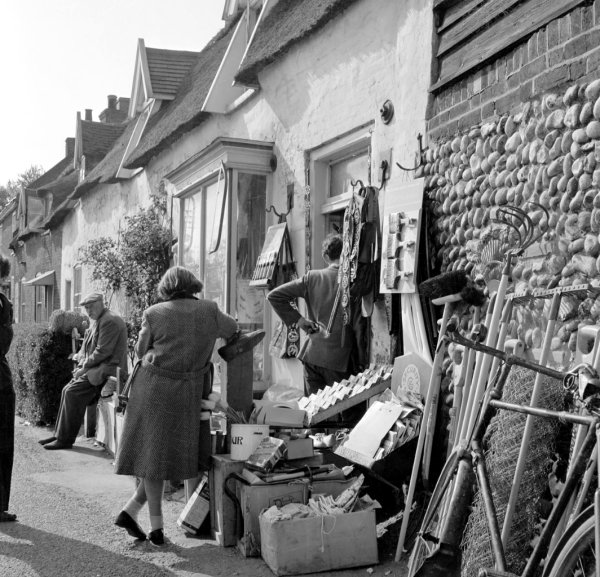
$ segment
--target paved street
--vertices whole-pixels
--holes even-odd
[[[18,515],[18,523],[0,523],[0,576],[5,577],[125,577],[210,576],[272,577],[272,572],[260,558],[243,558],[234,547],[222,548],[213,541],[189,537],[175,523],[184,505],[181,491],[166,497],[164,505],[165,533],[169,545],[159,550],[148,543],[137,544],[122,530],[113,525],[113,519],[133,491],[133,479],[114,475],[111,455],[87,439],[80,438],[72,450],[47,452],[36,441],[48,436],[49,430],[30,426],[17,418],[15,462],[10,510]],[[392,553],[383,554],[379,565],[350,570],[320,573],[319,577],[352,577],[372,575],[377,576],[403,577],[406,565],[394,563]],[[147,508],[140,515],[143,528],[147,526]]]

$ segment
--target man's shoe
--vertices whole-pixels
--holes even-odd
[[[6,511],[2,511],[1,513],[0,511],[0,522],[14,522],[18,519],[17,518],[16,514],[13,514]]]
[[[56,441],[56,437],[54,436],[48,438],[39,440],[38,443],[42,446],[52,442]]]
[[[44,445],[44,449],[49,450],[54,450],[71,449],[73,445],[74,444],[65,443],[58,440],[54,441]]]
[[[137,522],[125,511],[121,511],[115,520],[114,524],[120,527],[125,529],[130,535],[137,539],[142,540],[146,540],[146,535]]]
[[[218,351],[219,355],[227,362],[229,362],[238,356],[245,352],[251,351],[258,343],[260,343],[266,334],[264,330],[257,330],[244,334],[240,334],[227,344],[219,348]]]
[[[150,532],[148,538],[153,546],[164,546],[165,543],[163,529],[157,529]]]

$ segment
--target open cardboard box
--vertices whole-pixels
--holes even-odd
[[[330,516],[301,518],[271,522],[261,514],[259,518],[261,556],[275,575],[292,575],[325,571],[369,565],[378,563],[375,511],[371,509],[362,511]]]

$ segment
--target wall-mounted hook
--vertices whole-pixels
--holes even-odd
[[[266,213],[273,212],[278,218],[280,223],[284,221],[291,210],[291,209],[284,213],[279,213],[272,204],[270,207],[266,209]]]
[[[422,135],[420,132],[417,137],[419,150],[418,151],[418,159],[416,165],[412,168],[407,168],[401,165],[400,163],[396,162],[396,165],[401,169],[405,171],[411,171],[416,170],[425,164],[425,154],[424,156],[425,151],[422,145]]]

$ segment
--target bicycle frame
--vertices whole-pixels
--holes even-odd
[[[590,464],[596,465],[598,460],[593,448],[600,450],[600,418],[594,415],[581,415],[503,402],[502,397],[503,388],[513,364],[562,381],[573,372],[563,373],[476,342],[472,341],[449,329],[445,339],[497,358],[504,363],[497,378],[474,410],[479,413],[471,439],[464,440],[470,451],[459,448],[460,454],[457,463],[458,472],[448,509],[449,515],[440,532],[440,546],[427,560],[417,575],[430,577],[447,575],[434,558],[438,553],[447,559],[450,551],[454,549],[457,556],[466,520],[466,510],[470,501],[465,499],[470,479],[465,470],[469,468],[475,471],[487,521],[495,569],[482,569],[479,577],[513,576],[506,572],[505,552],[490,484],[482,442],[489,421],[498,410],[507,410],[544,418],[559,419],[573,424],[586,426],[588,429],[580,449],[574,457],[568,477],[520,577],[533,577],[541,561],[547,554],[554,532],[565,512],[582,476]],[[597,489],[594,497],[596,536],[600,535],[600,489]],[[600,577],[600,567],[596,566],[596,575]],[[599,548],[600,540],[596,539],[596,548]],[[597,550],[596,558],[600,560]]]

